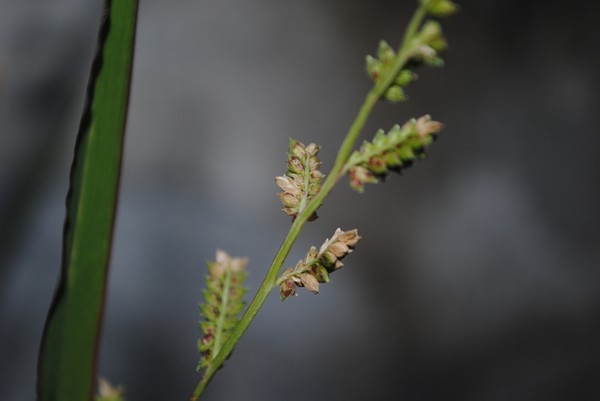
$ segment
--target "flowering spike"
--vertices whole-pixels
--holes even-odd
[[[348,231],[343,231],[338,228],[332,237],[324,242],[317,252],[316,247],[311,247],[304,259],[299,261],[294,268],[287,268],[277,282],[280,288],[281,299],[284,300],[297,293],[295,287],[303,287],[316,294],[319,292],[319,283],[325,283],[329,282],[329,274],[343,266],[342,260],[354,247],[361,238],[356,229]]]
[[[278,194],[281,201],[284,206],[283,211],[294,219],[306,206],[312,197],[319,191],[322,180],[324,176],[318,169],[321,163],[317,156],[320,149],[318,145],[312,143],[307,146],[300,142],[291,139],[289,149],[286,175],[277,177],[275,179],[277,186],[284,191]],[[317,218],[316,212],[307,220],[311,221]]]
[[[215,262],[207,262],[208,274],[206,280],[206,288],[203,292],[205,303],[200,305],[201,313],[205,320],[201,322],[200,326],[203,336],[198,342],[198,349],[201,355],[197,370],[207,368],[229,336],[239,320],[239,316],[245,305],[243,298],[246,291],[243,286],[246,276],[245,268],[247,263],[247,258],[233,258],[223,251],[217,249]]]
[[[402,168],[409,167],[416,158],[424,156],[425,149],[432,143],[434,137],[443,127],[442,123],[431,120],[428,114],[417,119],[413,119],[401,126],[395,125],[386,135],[379,129],[372,142],[364,142],[360,149],[351,154],[344,169],[348,174],[351,188],[362,193],[364,189],[364,184],[371,183],[377,183],[379,179],[385,177],[390,169],[400,172]]]

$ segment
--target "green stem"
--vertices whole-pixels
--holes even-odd
[[[426,6],[423,1],[413,16],[405,34],[404,40],[392,65],[389,74],[369,91],[337,154],[334,164],[320,190],[299,214],[291,226],[266,275],[255,296],[237,325],[219,352],[207,368],[201,380],[190,397],[190,401],[196,401],[200,396],[215,373],[222,365],[258,313],[275,284],[278,274],[302,228],[314,212],[318,209],[337,182],[341,175],[342,170],[371,111],[376,103],[395,78],[401,69],[411,56],[411,42],[426,14]]]
[[[212,352],[213,354],[213,359],[217,355],[221,347],[221,343],[223,338],[223,327],[227,314],[227,310],[229,306],[229,297],[232,273],[230,269],[227,269],[225,275],[223,288],[221,296],[222,300],[219,312],[219,319],[218,317],[215,333],[215,340]]]
[[[310,165],[310,161],[311,157],[307,151],[306,156],[304,162],[305,169],[304,170],[304,189],[298,210],[299,210],[300,214],[306,206],[309,198],[309,190],[311,174]]]
[[[431,0],[425,0],[421,2],[419,8],[415,12],[409,23],[405,32],[404,39],[400,48],[399,53],[407,49],[410,44],[410,42],[416,34],[418,29],[421,25],[427,13],[427,8]]]

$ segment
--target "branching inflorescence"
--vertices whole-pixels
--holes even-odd
[[[341,260],[351,252],[361,238],[356,229],[344,231],[338,228],[330,239],[326,240],[319,249],[311,247],[305,257],[292,268],[288,268],[277,278],[283,264],[304,224],[317,218],[316,212],[326,197],[342,176],[348,174],[350,187],[362,193],[366,184],[378,182],[391,171],[400,171],[424,156],[427,149],[444,126],[427,115],[410,120],[402,125],[394,125],[387,133],[380,129],[371,141],[364,141],[358,150],[352,151],[357,139],[374,105],[381,99],[393,102],[407,101],[405,88],[418,77],[414,72],[420,65],[443,66],[440,54],[447,46],[438,21],[425,20],[427,16],[444,17],[457,12],[457,5],[450,0],[419,0],[419,7],[410,22],[401,45],[395,51],[387,42],[381,41],[375,56],[366,56],[366,72],[374,83],[339,149],[334,165],[326,177],[319,170],[321,163],[317,156],[321,147],[313,143],[307,145],[292,139],[290,143],[285,174],[274,179],[282,191],[278,195],[284,207],[283,211],[292,218],[292,225],[255,296],[242,317],[237,319],[244,306],[242,298],[245,291],[242,286],[245,276],[246,259],[232,258],[222,251],[217,251],[216,262],[208,264],[207,288],[204,292],[205,304],[200,307],[205,320],[200,323],[203,335],[198,344],[201,357],[198,367],[205,372],[191,397],[192,401],[197,400],[214,374],[231,352],[260,309],[271,290],[278,287],[282,301],[294,295],[299,286],[315,294],[319,292],[320,284],[329,282],[329,275],[343,266]]]

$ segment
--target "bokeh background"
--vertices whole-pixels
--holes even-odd
[[[450,45],[443,70],[420,69],[420,80],[409,88],[410,102],[397,106],[381,104],[370,119],[363,136],[426,112],[447,125],[426,161],[359,196],[341,184],[320,210],[321,218],[307,227],[287,261],[292,266],[312,244],[318,245],[337,228],[358,228],[364,240],[318,297],[305,292],[282,304],[275,292],[206,393],[206,400],[504,400],[600,400],[600,150],[600,57],[599,2],[464,0],[460,14],[442,22]],[[369,87],[363,64],[365,54],[374,52],[380,38],[397,44],[416,1],[141,0],[135,65],[119,207],[99,372],[113,382],[125,384],[128,400],[185,400],[196,383],[198,303],[207,261],[218,247],[251,258],[249,288],[256,289],[291,222],[281,213],[273,177],[284,172],[288,137],[322,144],[323,172],[330,167],[339,144]],[[59,274],[61,236],[68,172],[100,15],[101,0],[26,1],[5,0],[0,3],[0,382],[3,401],[34,400],[36,357],[45,317]]]

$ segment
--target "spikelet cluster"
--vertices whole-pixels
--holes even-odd
[[[377,84],[382,80],[386,78],[392,68],[392,65],[396,57],[396,53],[388,43],[384,41],[380,41],[377,52],[377,58],[370,55],[366,55],[366,66],[367,72],[372,81]],[[417,75],[407,68],[400,71],[392,83],[387,89],[383,96],[387,100],[393,102],[400,102],[408,99],[405,93],[404,88],[413,81],[417,79]]]
[[[387,175],[390,170],[399,172],[413,163],[416,159],[424,157],[426,149],[433,141],[436,134],[444,127],[441,123],[432,120],[428,114],[417,119],[412,119],[401,127],[396,125],[386,134],[383,130],[379,130],[371,142],[365,141],[359,150],[352,153],[348,160],[345,169],[349,175],[350,185],[354,190],[363,193],[364,185],[368,183],[376,183]]]
[[[319,283],[326,283],[330,281],[329,274],[341,268],[343,264],[341,260],[350,252],[361,238],[356,229],[348,231],[343,231],[338,228],[335,232],[331,239],[327,239],[319,249],[315,247],[311,247],[304,260],[300,260],[294,268],[287,268],[277,282],[280,288],[281,299],[284,300],[296,294],[296,287],[303,287],[316,294],[319,292]]]
[[[442,34],[441,27],[437,21],[429,20],[423,24],[420,30],[414,37],[410,43],[409,52],[409,59],[404,68],[398,72],[383,94],[383,98],[391,102],[400,102],[408,99],[405,93],[405,87],[418,78],[414,71],[417,67],[423,64],[434,66],[443,66],[443,60],[439,55],[447,46],[446,41]],[[378,44],[377,57],[366,55],[366,69],[369,76],[376,85],[381,81],[388,78],[388,75],[394,70],[393,65],[396,59],[397,53],[387,42],[382,41]],[[443,6],[436,5],[437,8],[447,8],[448,6],[445,2]]]
[[[276,184],[283,190],[278,195],[284,206],[283,211],[294,219],[301,213],[313,196],[319,191],[324,175],[318,170],[321,164],[320,160],[317,156],[320,149],[318,145],[312,143],[307,146],[298,141],[291,139],[289,149],[287,164],[288,169],[284,176],[279,176],[275,178]],[[309,218],[309,222],[315,220],[317,217],[316,212]]]
[[[246,277],[246,270],[247,258],[232,258],[225,251],[217,250],[215,261],[207,263],[208,273],[206,280],[206,287],[203,291],[205,302],[199,306],[204,320],[199,323],[203,336],[198,342],[198,348],[201,356],[198,366],[198,370],[206,368],[217,354],[239,320],[239,316],[245,305],[243,298],[247,290],[243,287]]]

